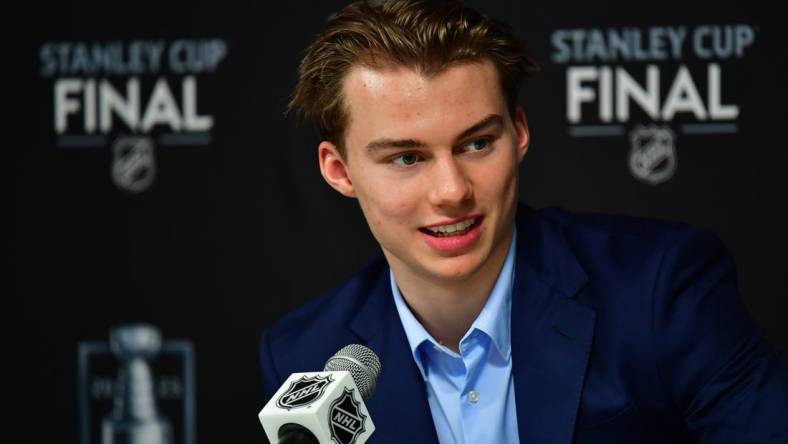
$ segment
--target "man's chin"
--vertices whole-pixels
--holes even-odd
[[[445,258],[437,263],[427,267],[427,272],[434,280],[439,281],[441,280],[453,283],[466,281],[472,278],[477,274],[481,267],[480,261],[473,257],[456,257],[454,258]]]
[[[435,283],[445,282],[447,284],[461,283],[469,280],[481,272],[485,255],[478,251],[474,251],[452,257],[441,257],[428,252],[421,257],[411,257],[410,260],[405,261],[384,249],[385,254],[391,265],[392,258],[400,267],[393,267],[395,271],[402,266],[408,272]]]

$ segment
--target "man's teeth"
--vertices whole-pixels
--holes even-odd
[[[475,219],[470,219],[454,224],[426,228],[431,232],[439,237],[463,234],[475,223]]]

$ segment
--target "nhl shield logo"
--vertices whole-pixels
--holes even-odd
[[[111,172],[113,181],[119,188],[132,193],[138,193],[144,191],[150,187],[155,177],[156,169],[153,143],[149,138],[141,137],[119,137],[112,146],[113,160]]]
[[[360,403],[356,402],[354,398],[354,390],[345,388],[342,395],[333,402],[329,410],[330,420],[329,424],[332,438],[337,444],[354,444],[356,440],[365,430],[364,426],[365,424],[366,416],[362,414],[359,408]]]
[[[643,126],[636,127],[630,134],[631,149],[629,155],[629,168],[635,178],[651,185],[662,183],[673,177],[677,164],[677,158],[674,143],[674,133],[667,127],[651,126],[647,127]]]
[[[323,377],[318,375],[312,377],[302,376],[299,380],[292,382],[287,391],[278,398],[276,402],[278,407],[289,410],[294,408],[307,406],[320,398],[324,393],[326,388],[333,380],[330,375]]]

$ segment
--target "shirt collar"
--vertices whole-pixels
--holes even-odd
[[[517,234],[515,229],[506,258],[497,280],[482,310],[462,339],[461,344],[475,330],[479,330],[488,336],[500,354],[505,360],[509,359],[511,352],[511,298],[516,247],[516,238]],[[422,359],[418,349],[426,341],[440,348],[443,347],[427,332],[408,307],[398,288],[393,271],[390,270],[390,277],[391,289],[397,310],[412,352],[413,357],[423,376],[425,376]]]
[[[407,305],[399,290],[393,273],[390,268],[390,275],[391,289],[394,299],[396,308],[408,340],[412,355],[421,373],[423,378],[426,378],[426,374],[420,354],[418,350],[421,344],[425,342],[435,344],[436,342],[415,317]]]
[[[509,359],[511,351],[511,311],[513,275],[516,249],[516,229],[513,234],[508,253],[495,285],[484,307],[463,338],[463,341],[476,329],[484,333],[490,338],[500,354],[505,360]]]

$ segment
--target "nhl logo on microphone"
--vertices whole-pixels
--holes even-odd
[[[327,361],[324,372],[292,373],[280,387],[259,413],[258,417],[269,441],[273,443],[282,442],[313,442],[323,444],[364,444],[375,431],[375,425],[364,402],[374,390],[381,367],[379,360],[373,351],[361,345],[351,344],[344,347]],[[302,406],[306,408],[293,409]]]
[[[354,444],[358,436],[362,434],[365,430],[364,426],[365,424],[366,416],[360,411],[359,404],[354,398],[354,390],[345,388],[342,395],[331,404],[329,411],[330,419],[329,423],[332,439],[339,444]]]
[[[277,405],[281,408],[289,410],[293,408],[302,407],[309,405],[318,400],[324,393],[326,388],[333,380],[330,374],[324,377],[318,375],[310,377],[304,376],[298,380],[291,382],[290,387],[276,401]]]

